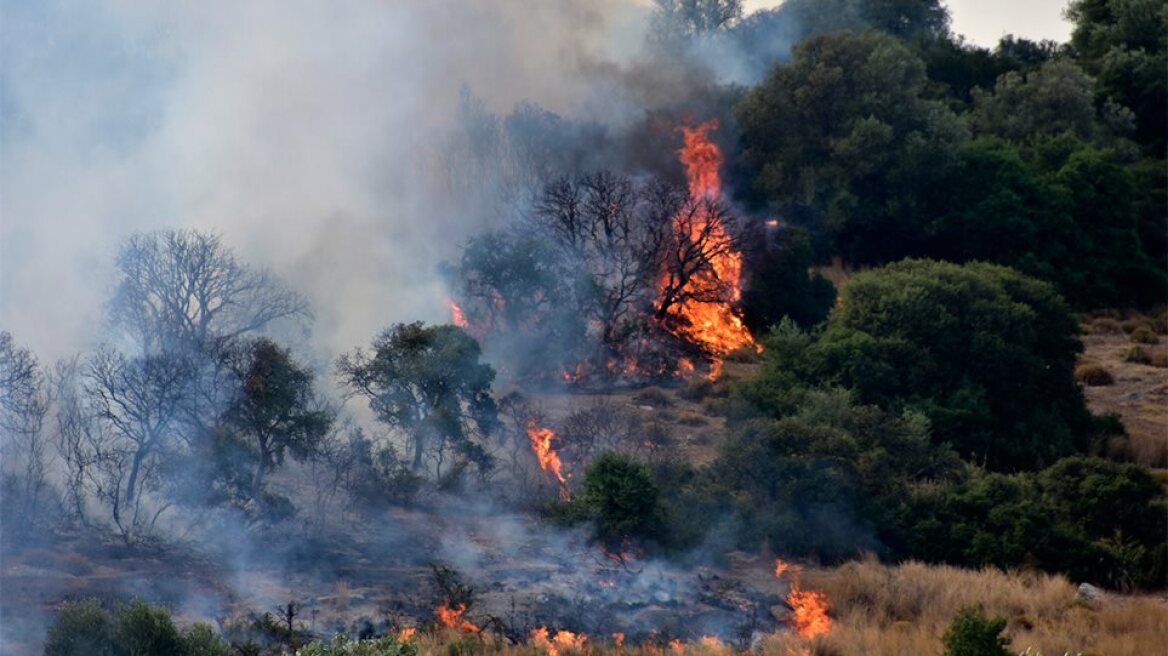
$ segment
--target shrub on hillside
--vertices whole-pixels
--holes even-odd
[[[606,453],[601,455],[589,465],[585,473],[581,494],[576,502],[595,522],[596,538],[610,548],[619,551],[623,542],[627,540],[641,540],[653,537],[660,528],[658,501],[658,490],[647,467],[627,456],[613,453]]]
[[[232,649],[207,624],[197,623],[183,634],[177,629],[167,609],[136,600],[121,605],[111,614],[96,599],[64,602],[47,630],[44,652],[45,656],[128,656],[164,654],[168,656],[228,656]]]
[[[1087,362],[1077,366],[1074,371],[1075,380],[1084,385],[1089,386],[1106,386],[1114,384],[1115,381],[1113,375],[1105,368],[1097,363]]]
[[[986,618],[977,609],[965,608],[958,613],[944,634],[943,641],[945,648],[942,656],[1010,656],[1011,652],[1006,648],[1010,642],[1009,638],[1000,635],[1008,623],[1004,617]]]
[[[1148,350],[1141,346],[1133,346],[1125,353],[1124,362],[1148,365],[1152,365],[1152,355]]]
[[[1130,341],[1139,344],[1143,344],[1154,345],[1160,342],[1159,336],[1150,328],[1146,326],[1142,326],[1135,329],[1129,336]]]

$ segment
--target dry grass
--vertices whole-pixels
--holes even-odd
[[[1076,366],[1074,373],[1075,379],[1080,383],[1086,386],[1105,386],[1114,384],[1115,380],[1113,375],[1104,367],[1096,363],[1090,362],[1085,362]]]
[[[1168,467],[1168,359],[1168,344],[1132,345],[1127,335],[1110,333],[1100,334],[1094,332],[1082,338],[1086,349],[1079,366],[1093,364],[1101,366],[1114,377],[1114,384],[1105,386],[1083,385],[1090,409],[1097,414],[1112,413],[1118,414],[1128,433],[1128,437],[1113,439],[1106,447],[1106,454],[1120,460],[1129,460],[1153,467]],[[1102,319],[1096,319],[1091,325],[1099,323]]]
[[[1154,654],[1168,642],[1168,604],[1161,598],[1106,596],[1094,609],[1076,600],[1076,588],[1063,577],[1041,574],[1009,574],[996,570],[977,571],[912,563],[887,567],[871,559],[828,570],[808,572],[805,577],[806,586],[825,591],[832,600],[836,629],[823,641],[831,654],[872,654],[941,653],[941,637],[956,611],[968,606],[980,607],[987,615],[1007,617],[1012,651],[1047,654],[1082,653],[1117,655]]]

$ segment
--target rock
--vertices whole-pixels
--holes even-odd
[[[1081,583],[1077,590],[1076,597],[1077,600],[1090,604],[1098,603],[1104,597],[1104,592],[1100,589],[1088,583]]]

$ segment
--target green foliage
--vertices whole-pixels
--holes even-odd
[[[921,260],[908,260],[856,275],[846,288],[841,305],[832,313],[823,336],[804,353],[805,380],[812,384],[841,385],[854,391],[859,402],[876,404],[895,413],[907,408],[930,418],[937,439],[951,444],[961,456],[994,469],[1032,468],[1085,448],[1090,422],[1081,393],[1071,377],[1076,354],[1080,351],[1077,322],[1051,286],[1002,267],[979,263],[959,265]]]
[[[984,617],[978,609],[967,608],[958,612],[947,629],[942,639],[945,649],[942,656],[1008,656],[1012,653],[1007,648],[1010,642],[1009,638],[1001,635],[1006,627],[1007,621],[1002,616],[990,619]]]
[[[45,656],[113,656],[118,653],[115,648],[115,625],[113,619],[97,600],[88,600],[64,602],[47,631],[44,652]]]
[[[973,92],[974,108],[968,117],[974,134],[993,135],[1020,144],[1069,132],[1084,140],[1090,140],[1096,133],[1096,112],[1093,102],[1093,79],[1071,61],[1053,60],[1028,73],[1014,72],[1007,73],[998,79],[992,93],[979,91]]]
[[[867,521],[885,522],[902,502],[913,482],[948,478],[959,464],[951,452],[930,443],[927,421],[918,415],[893,416],[875,407],[858,405],[844,389],[805,392],[797,413],[779,420],[757,419],[737,423],[722,446],[710,473],[741,518],[740,542],[749,549],[764,541],[781,552],[835,559],[851,556],[865,549],[878,550],[878,541]]]
[[[627,456],[613,453],[605,453],[594,460],[586,469],[581,491],[576,502],[595,522],[597,539],[610,548],[620,551],[622,543],[627,540],[641,540],[653,537],[659,529],[660,523],[658,500],[659,492],[647,467]]]
[[[778,226],[768,231],[762,248],[746,254],[751,273],[749,285],[743,294],[741,305],[746,325],[757,335],[789,316],[800,326],[811,327],[823,320],[835,302],[836,294],[834,286],[822,276],[809,274],[814,255],[806,230],[791,226]]]
[[[736,109],[742,132],[740,161],[756,199],[775,205],[786,219],[824,227],[834,239],[836,249],[854,263],[885,262],[918,251],[922,224],[927,218],[924,195],[944,174],[964,136],[963,125],[941,102],[925,98],[927,80],[923,62],[895,37],[873,32],[858,34],[844,33],[813,37],[796,46],[791,63],[777,66],[765,81],[751,90]]]
[[[64,603],[47,630],[44,656],[226,656],[231,653],[230,646],[205,624],[197,623],[184,633],[180,633],[174,624],[169,610],[137,600],[119,605],[115,613],[110,613],[95,599]]]
[[[446,449],[452,447],[460,458],[485,470],[491,467],[490,455],[472,438],[489,434],[498,425],[497,410],[489,389],[496,373],[489,365],[480,362],[479,344],[462,329],[450,325],[428,326],[416,323],[394,325],[374,339],[372,355],[359,351],[341,357],[337,366],[339,377],[352,393],[367,397],[372,410],[380,421],[407,433],[413,442],[412,469],[421,470],[428,455],[440,460]]]
[[[407,643],[400,642],[392,637],[387,637],[361,640],[349,638],[343,635],[337,635],[330,642],[315,641],[296,650],[294,656],[415,656],[419,653],[417,646]]]

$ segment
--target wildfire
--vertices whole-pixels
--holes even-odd
[[[396,637],[399,642],[406,642],[412,639],[416,635],[417,631],[416,627],[405,627],[398,632]]]
[[[780,578],[788,571],[792,571],[792,581],[786,601],[791,608],[790,622],[797,635],[807,641],[831,632],[831,620],[827,614],[828,600],[826,593],[801,589],[799,582],[799,568],[791,565],[780,559],[776,559],[775,576]]]
[[[531,644],[537,647],[542,648],[551,656],[557,656],[561,650],[579,650],[583,649],[587,640],[587,635],[564,630],[557,631],[553,636],[549,638],[549,630],[545,627],[539,627],[532,630],[529,635]]]
[[[619,648],[619,647],[623,646],[625,639],[625,634],[622,632],[614,632],[612,635],[613,642],[615,646]]]
[[[544,471],[554,476],[560,486],[561,497],[566,499],[568,495],[567,480],[562,472],[562,463],[560,457],[552,447],[552,440],[557,437],[551,429],[539,426],[534,418],[530,418],[527,424],[526,431],[539,464]]]
[[[698,221],[687,223],[678,218],[676,228],[678,232],[689,229],[690,235],[678,234],[679,239],[686,238],[698,241],[707,233],[705,239],[722,247],[715,248],[710,260],[712,271],[697,275],[687,283],[683,291],[693,293],[703,289],[724,289],[724,298],[714,301],[688,300],[669,310],[679,321],[674,329],[678,336],[701,347],[715,357],[712,378],[720,372],[721,356],[741,347],[759,348],[734,308],[741,295],[742,256],[732,245],[730,236],[719,219],[708,211]],[[714,201],[719,197],[721,188],[719,170],[724,160],[719,147],[709,139],[709,133],[718,127],[717,119],[713,119],[694,127],[682,126],[678,128],[683,137],[683,147],[677,152],[686,170],[689,194],[694,201]]]
[[[451,299],[447,298],[446,302],[449,308],[451,315],[451,323],[456,326],[463,329],[467,329],[469,325],[466,319],[463,311],[461,307]]]
[[[441,625],[467,633],[475,633],[481,631],[480,627],[465,619],[463,616],[466,611],[466,604],[460,604],[455,607],[451,608],[449,604],[449,600],[445,600],[435,608],[435,613]]]

